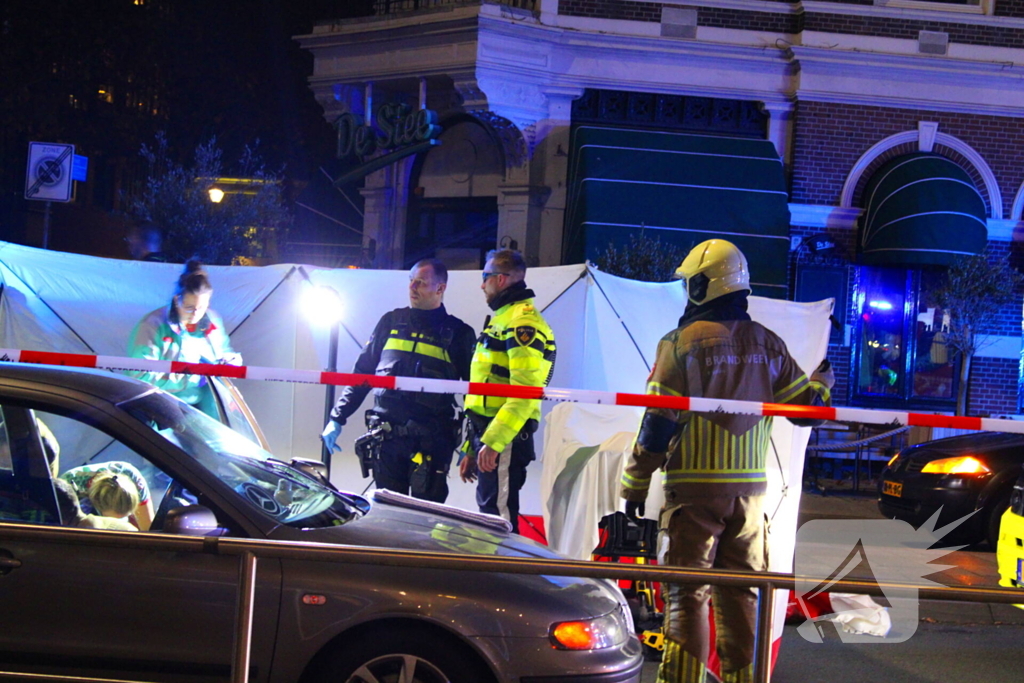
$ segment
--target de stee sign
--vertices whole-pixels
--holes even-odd
[[[337,159],[355,158],[364,161],[334,180],[334,185],[344,185],[408,156],[424,151],[433,145],[439,144],[437,137],[441,132],[436,112],[427,109],[413,110],[405,104],[386,104],[377,109],[376,126],[366,125],[360,116],[350,113],[341,114],[333,123],[337,133]],[[378,152],[386,154],[367,159]]]

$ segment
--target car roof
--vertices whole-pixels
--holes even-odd
[[[946,452],[953,452],[983,450],[998,450],[1006,448],[1017,448],[1024,445],[1024,434],[997,432],[974,432],[967,434],[953,436],[922,443],[916,447],[922,450],[934,450]]]
[[[0,385],[8,385],[21,382],[39,385],[48,385],[59,391],[68,391],[82,393],[101,398],[116,404],[139,396],[152,390],[153,386],[116,372],[92,369],[5,362],[0,362]]]

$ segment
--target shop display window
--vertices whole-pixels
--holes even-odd
[[[855,303],[857,320],[852,382],[854,403],[896,407],[927,407],[941,409],[952,407],[956,397],[957,359],[945,343],[949,325],[948,316],[937,302],[936,294],[944,271],[937,269],[911,269],[861,267],[858,272]]]

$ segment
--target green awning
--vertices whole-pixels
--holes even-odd
[[[788,195],[781,161],[771,141],[579,125],[572,130],[566,227],[566,252],[569,259],[598,261],[610,244],[620,247],[629,243],[630,236],[638,231],[688,250],[700,242],[717,237],[732,241],[747,255],[755,294],[786,298],[789,227]]]
[[[981,253],[987,242],[986,205],[974,183],[966,171],[950,159],[931,153],[915,153],[894,158],[874,172],[863,193],[865,211],[860,220],[860,262],[866,265],[949,265],[961,256]]]

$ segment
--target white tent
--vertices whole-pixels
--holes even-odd
[[[47,251],[0,242],[0,347],[6,348],[123,355],[132,326],[149,310],[168,303],[180,269],[179,265],[106,259]],[[248,365],[312,369],[326,369],[329,330],[303,317],[299,300],[312,285],[330,285],[342,296],[344,308],[336,368],[348,372],[381,314],[407,304],[406,271],[333,270],[304,266],[278,265],[266,267],[209,267],[214,288],[213,307],[223,316],[234,346]],[[582,265],[530,269],[526,278],[556,335],[559,351],[551,386],[642,393],[658,338],[674,327],[685,303],[679,283],[651,284],[617,278]],[[239,385],[278,457],[318,458],[324,408],[325,387],[271,382],[239,381]],[[800,304],[752,298],[751,314],[780,333],[805,368],[816,366],[826,349],[830,303]],[[480,271],[452,271],[445,301],[448,310],[478,330],[489,312],[480,289]],[[355,417],[340,439],[344,452],[335,456],[332,478],[341,487],[361,492],[369,482],[362,479],[350,445],[363,430]],[[779,420],[775,440],[784,468],[793,470],[782,478],[798,493],[807,430],[796,430],[790,438],[785,421]],[[541,514],[542,463],[531,465],[521,504],[524,514]],[[474,510],[474,488],[455,479],[451,483],[450,504]],[[593,434],[582,443],[597,446],[599,429],[592,423],[582,430]],[[542,427],[537,443],[546,443]]]

